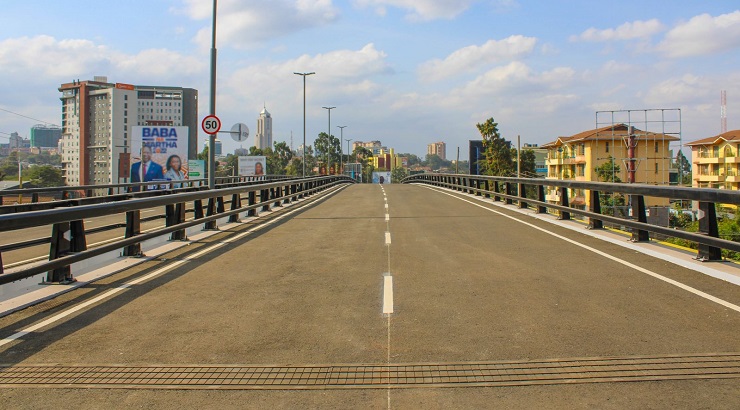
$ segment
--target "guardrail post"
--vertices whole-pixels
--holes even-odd
[[[72,252],[71,237],[71,230],[69,221],[53,224],[52,230],[50,250],[49,260],[58,259]],[[69,283],[75,281],[71,272],[71,267],[68,265],[47,272],[46,282],[61,283]]]
[[[185,222],[185,204],[173,204],[165,205],[165,226],[171,226],[179,224]],[[183,241],[187,239],[184,229],[170,233],[170,241]]]
[[[590,202],[591,212],[601,214],[600,197],[599,191],[595,190],[590,190],[589,197],[590,195]],[[589,218],[589,229],[603,229],[603,221],[599,219],[593,218]]]
[[[267,212],[271,211],[270,210],[270,206],[269,202],[270,200],[269,195],[269,191],[268,189],[264,189],[260,191],[260,201],[263,205],[262,207],[262,211]]]
[[[569,207],[568,191],[568,187],[560,187],[560,205],[564,207]],[[571,218],[570,212],[566,211],[560,211],[559,220],[570,220]]]
[[[194,201],[194,219],[202,219],[204,216],[202,201],[202,200],[199,199]]]
[[[519,183],[518,186],[518,194],[521,199],[519,201],[518,208],[523,209],[529,208],[528,207],[528,205],[526,201],[525,202],[526,196],[526,186],[523,184]]]
[[[87,249],[85,233],[83,220],[76,220],[70,222],[71,239],[70,248],[71,252],[81,252]]]
[[[290,185],[285,185],[280,188],[282,192],[282,196],[286,196],[283,200],[283,204],[290,204],[292,192],[291,193],[292,184]]]
[[[464,190],[462,186],[462,178],[458,177],[454,177],[457,191],[463,192]]]
[[[126,211],[126,222],[125,237],[130,238],[139,234],[140,234],[140,213],[139,209],[134,211]],[[123,251],[123,256],[133,256],[138,257],[143,255],[141,251],[141,244],[139,243],[126,246]]]
[[[473,180],[475,184],[476,192],[475,191],[476,196],[482,196],[481,187],[482,184],[480,183],[483,182],[479,179],[475,179]]]
[[[206,216],[213,216],[216,212],[216,207],[215,198],[211,197],[208,201],[206,213]],[[213,221],[206,222],[204,226],[204,230],[216,230],[217,228],[217,224],[215,220],[211,220]]]
[[[490,192],[490,181],[486,179],[484,182],[485,191],[486,191],[484,196],[486,197],[484,198],[489,198],[491,197]]]
[[[31,202],[34,203],[38,203],[39,201],[39,194],[37,193],[32,193],[32,198]]]
[[[223,196],[220,196],[220,195],[216,198],[217,208],[217,213],[224,213],[225,211],[225,204]]]
[[[293,182],[290,186],[290,191],[292,196],[292,200],[293,202],[297,201],[300,197],[298,194],[298,184],[294,183]]]
[[[545,187],[544,185],[540,184],[538,185],[537,186],[537,193],[538,201],[542,202],[546,202]],[[542,205],[538,205],[537,208],[537,213],[539,214],[543,214],[547,213],[547,207]]]
[[[499,185],[499,181],[494,181],[494,192],[497,194],[499,193],[499,189],[500,189]],[[494,202],[497,202],[501,200],[501,197],[497,195],[496,195],[494,195]]]
[[[241,208],[241,198],[240,194],[236,193],[232,195],[230,210],[235,210]],[[240,220],[239,215],[237,214],[232,214],[234,215],[230,215],[228,222],[239,222]]]
[[[703,212],[703,217],[699,218],[699,232],[708,236],[715,237],[719,237],[715,205],[714,203],[704,202],[699,202],[699,209],[702,214]],[[720,248],[699,244],[698,249],[697,260],[704,261],[717,261],[722,259],[721,250]]]
[[[632,218],[638,222],[647,223],[645,208],[645,204],[643,195],[630,195],[630,201],[632,205]],[[649,232],[644,230],[633,228],[632,233],[631,241],[636,242],[640,242],[649,241]]]
[[[509,196],[513,196],[513,191],[512,184],[509,182],[505,182],[505,192],[507,196],[505,199],[505,204],[509,205],[513,204],[513,199]]]
[[[281,187],[276,187],[271,189],[271,195],[273,200],[275,200],[274,205],[274,207],[282,207],[282,203],[280,199],[279,199],[282,195],[282,191]]]
[[[253,190],[248,192],[248,205],[251,206],[256,204],[257,203],[256,198],[256,191]],[[258,215],[258,210],[255,208],[253,208],[248,210],[247,215],[249,217],[257,217]]]

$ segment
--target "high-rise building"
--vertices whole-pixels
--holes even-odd
[[[255,134],[255,144],[256,148],[260,149],[264,149],[272,146],[273,141],[272,128],[272,118],[270,113],[263,107],[257,122],[257,130]]]
[[[197,153],[198,114],[197,109],[198,90],[188,88],[159,86],[138,86],[121,83],[109,83],[106,77],[97,77],[92,81],[75,81],[61,85],[59,89],[62,94],[62,135],[60,143],[64,176],[68,186],[119,183],[119,159],[122,154],[131,152],[131,128],[137,125],[188,126],[188,157],[193,159]]]
[[[41,148],[42,147],[46,148],[57,147],[62,135],[62,130],[60,127],[52,126],[48,126],[41,124],[36,124],[31,129],[30,141],[31,147]]]
[[[214,142],[214,156],[218,157],[223,156],[223,145],[221,140],[217,138],[216,138]],[[209,146],[209,142],[207,139],[204,143],[204,148],[208,148]]]
[[[440,159],[445,160],[446,160],[446,144],[443,142],[436,142],[434,143],[428,144],[428,149],[427,154],[432,155],[437,155]]]

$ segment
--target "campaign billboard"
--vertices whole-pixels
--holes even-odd
[[[372,175],[372,183],[383,184],[391,184],[391,172],[382,171],[380,172],[373,172]]]
[[[130,174],[131,182],[166,181],[174,181],[188,179],[188,143],[189,127],[185,126],[133,126],[131,139]]]
[[[265,175],[268,173],[266,160],[266,156],[238,156],[238,176],[256,176]]]

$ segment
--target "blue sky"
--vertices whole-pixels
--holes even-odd
[[[325,105],[337,106],[332,112],[332,133],[339,135],[338,125],[346,125],[343,137],[355,140],[379,140],[399,151],[425,155],[428,142],[445,141],[450,154],[460,145],[462,157],[467,154],[467,140],[480,138],[474,124],[493,116],[505,138],[539,144],[596,127],[595,112],[601,110],[681,109],[681,131],[685,142],[720,133],[720,90],[728,91],[728,130],[740,127],[740,9],[736,1],[643,1],[407,0],[284,0],[266,1],[220,0],[218,19],[218,81],[217,112],[226,127],[244,121],[253,132],[263,103],[273,115],[275,141],[289,141],[292,130],[296,149],[302,140],[302,81],[293,71],[316,71],[307,81],[307,143],[328,127]],[[60,118],[58,85],[73,79],[91,79],[95,75],[107,75],[111,82],[192,87],[200,90],[200,117],[208,113],[211,0],[84,1],[4,0],[0,30],[0,75],[3,83],[0,108],[59,124]],[[34,121],[0,111],[0,132],[27,135]],[[229,152],[239,145],[225,136],[224,144]]]

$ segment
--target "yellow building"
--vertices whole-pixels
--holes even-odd
[[[613,159],[616,172],[612,173],[613,181],[629,182],[629,147],[630,135],[633,135],[635,165],[634,182],[661,185],[668,185],[671,166],[671,152],[669,144],[680,139],[676,136],[643,131],[633,127],[631,132],[625,123],[582,132],[568,137],[560,137],[555,141],[542,145],[549,152],[545,162],[547,169],[547,178],[581,181],[600,181],[596,173],[597,168]],[[584,209],[590,209],[590,201],[585,190],[571,190],[569,202],[572,206]],[[645,198],[647,206],[668,205],[668,199],[652,198]],[[559,190],[553,189],[546,196],[547,202],[560,203]],[[600,182],[612,182],[612,178]]]
[[[703,187],[720,188],[736,190],[740,190],[740,157],[739,153],[740,147],[740,130],[732,130],[716,136],[698,140],[687,144],[692,149],[692,186],[697,187]]]
[[[380,149],[378,154],[375,154],[372,158],[372,164],[377,171],[391,171],[396,168],[405,167],[407,166],[403,163],[403,158],[395,154],[394,149],[387,150],[385,149]]]

